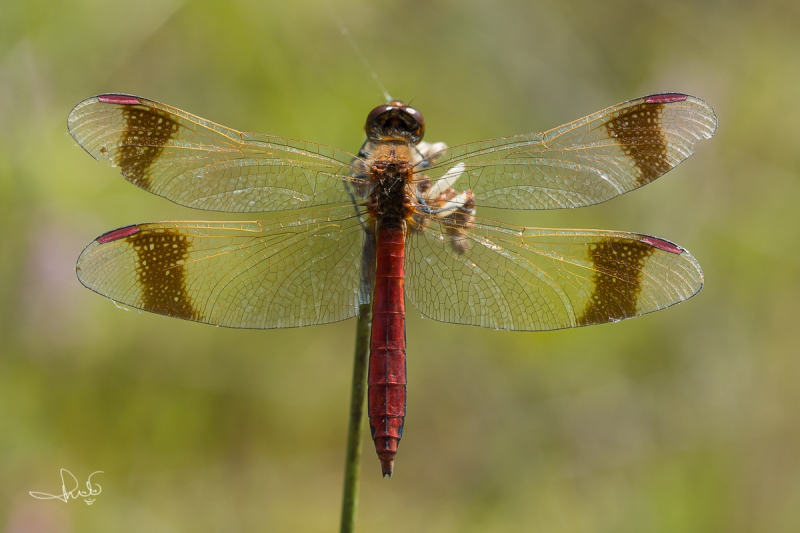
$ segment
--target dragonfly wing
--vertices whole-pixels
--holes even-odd
[[[85,286],[119,303],[154,313],[222,326],[244,328],[270,328],[302,326],[335,322],[355,316],[358,308],[361,258],[364,235],[361,223],[352,207],[341,207],[303,215],[256,222],[166,222],[134,225],[109,232],[92,242],[82,253],[77,264],[77,276]]]
[[[351,176],[356,170],[350,165],[355,156],[331,147],[277,137],[243,133],[217,124],[164,104],[134,96],[107,94],[90,98],[77,105],[67,118],[70,135],[95,159],[107,158],[113,166],[119,166],[123,177],[139,187],[184,206],[207,210],[231,212],[262,212],[346,202],[352,199],[342,183],[348,182],[358,191],[365,186],[362,180]]]
[[[618,321],[656,311],[688,299],[702,288],[703,274],[696,260],[683,248],[662,239],[634,233],[598,230],[572,230],[529,228],[478,221],[472,227],[440,232],[434,227],[438,222],[411,230],[406,253],[406,295],[414,306],[426,316],[440,321],[510,330],[541,331]]]
[[[616,105],[546,132],[504,138],[457,146],[428,157],[437,161],[426,174],[435,180],[460,163],[456,170],[464,172],[459,179],[459,189],[472,189],[478,206],[517,209],[548,209],[580,207],[600,203],[649,183],[673,168],[692,154],[698,140],[711,138],[718,121],[711,107],[700,99],[679,92],[646,96]]]

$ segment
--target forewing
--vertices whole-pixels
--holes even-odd
[[[718,121],[711,107],[700,99],[679,92],[646,96],[619,104],[546,132],[496,139],[453,147],[440,160],[441,154],[433,154],[428,158],[437,160],[431,171],[424,171],[435,179],[461,162],[464,172],[459,180],[459,189],[472,189],[479,207],[522,209],[547,209],[580,207],[600,203],[649,183],[673,168],[692,154],[698,140],[711,138]]]
[[[168,316],[228,327],[249,328],[270,328],[302,326],[334,322],[355,316],[358,308],[361,258],[364,235],[361,223],[352,207],[341,207],[304,215],[257,222],[168,222],[134,225],[109,232],[92,242],[82,253],[77,264],[77,276],[85,286],[121,304]]]
[[[461,228],[457,231],[439,232],[435,221],[409,232],[406,257],[406,295],[414,306],[426,316],[440,321],[509,330],[541,331],[618,321],[652,312],[686,300],[698,292],[703,284],[702,272],[696,260],[683,248],[662,239],[634,233],[597,230],[569,230],[529,228],[492,223],[478,220],[471,229]]]
[[[95,159],[107,158],[113,166],[120,166],[122,177],[139,187],[184,206],[207,210],[230,212],[255,212],[307,207],[351,201],[343,182],[349,182],[357,190],[363,189],[362,181],[351,176],[353,155],[327,146],[277,137],[243,133],[214,123],[172,107],[139,97],[107,94],[90,98],[77,105],[67,118],[70,135]]]

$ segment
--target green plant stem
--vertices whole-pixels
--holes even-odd
[[[359,308],[356,339],[348,433],[340,533],[353,533],[358,503],[359,480],[361,463],[361,439],[364,417],[364,407],[367,384],[367,369],[370,334],[372,322],[372,304],[362,304]]]

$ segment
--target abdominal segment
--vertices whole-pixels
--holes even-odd
[[[406,345],[404,299],[404,254],[405,228],[403,224],[379,226],[377,237],[377,258],[373,307],[373,322],[371,335],[368,386],[368,413],[372,435],[381,464],[383,476],[391,476],[398,444],[402,435],[406,404]]]

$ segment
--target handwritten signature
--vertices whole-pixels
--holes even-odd
[[[62,468],[60,471],[62,486],[62,494],[55,495],[39,492],[29,492],[30,495],[38,499],[57,499],[66,503],[71,498],[76,499],[83,498],[87,505],[92,505],[95,501],[94,497],[100,494],[102,490],[99,484],[92,485],[91,480],[92,476],[99,473],[105,473],[102,471],[96,471],[89,475],[86,484],[88,491],[79,490],[79,484],[77,479],[72,473],[67,470]],[[74,483],[75,487],[71,490],[67,492],[67,479],[65,479],[65,473]]]

